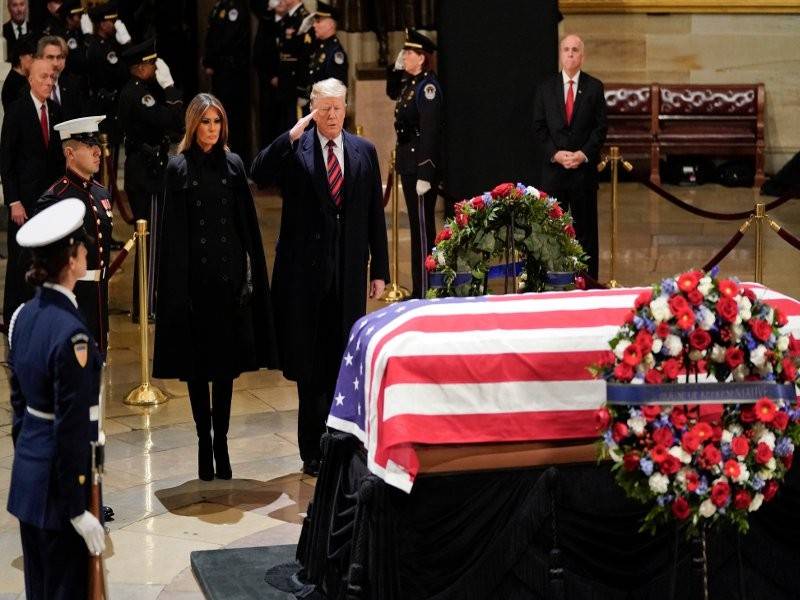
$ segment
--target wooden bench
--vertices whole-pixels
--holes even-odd
[[[719,157],[748,156],[753,158],[755,169],[754,187],[760,187],[764,180],[764,121],[765,89],[763,84],[618,84],[606,84],[605,91],[608,109],[608,131],[606,146],[618,145],[626,158],[646,158],[649,154],[651,182],[660,183],[659,167],[661,157],[671,154],[704,155]]]

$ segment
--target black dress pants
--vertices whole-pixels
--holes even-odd
[[[4,287],[3,306],[3,320],[7,328],[14,312],[19,306],[33,296],[33,289],[25,282],[25,274],[28,267],[25,257],[30,258],[30,254],[21,248],[16,241],[16,234],[20,227],[16,225],[9,215],[8,221],[7,240],[8,253]]]
[[[573,218],[576,237],[589,257],[587,263],[589,276],[598,279],[599,262],[598,220],[597,211],[597,187],[592,188],[573,190],[554,190],[548,193],[557,199],[564,210],[570,209]]]
[[[199,379],[187,380],[191,406],[198,439],[198,468],[201,478],[210,479],[214,474],[214,461],[216,465],[216,476],[226,479],[231,478],[231,468],[227,443],[227,435],[229,428],[233,379],[216,379],[211,382],[211,393],[209,393],[209,381]]]
[[[84,541],[71,525],[67,524],[61,531],[44,530],[29,524],[20,522],[20,530],[23,553],[24,577],[27,600],[84,600],[88,594],[88,550]]]
[[[421,232],[416,188],[417,176],[401,174],[401,179],[409,220],[411,248],[412,298],[422,298],[422,286],[425,259],[430,252],[436,235],[435,214],[435,208],[437,197],[438,181],[431,181],[431,189],[424,196],[424,211],[426,239],[423,245]]]

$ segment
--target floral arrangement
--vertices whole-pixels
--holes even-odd
[[[515,250],[520,253],[524,266],[521,291],[542,291],[547,271],[577,272],[586,268],[584,250],[576,239],[571,215],[561,208],[557,200],[531,186],[520,184],[504,183],[495,187],[492,191],[455,204],[455,216],[447,221],[435,240],[435,245],[425,264],[427,271],[440,273],[444,282],[442,287],[429,290],[429,297],[481,295],[485,293],[485,280],[492,260],[504,255],[508,246],[508,236],[512,235]],[[465,283],[457,283],[456,278],[459,273],[469,273],[469,280]]]
[[[749,514],[773,498],[792,463],[795,447],[800,441],[800,413],[791,387],[791,401],[762,397],[754,403],[715,405],[606,405],[597,412],[598,426],[602,433],[601,454],[613,458],[615,478],[632,499],[653,504],[645,519],[645,530],[672,520],[686,524],[691,535],[703,526],[726,521],[747,532]],[[800,342],[784,331],[788,319],[781,311],[759,300],[754,292],[733,279],[720,279],[715,269],[709,274],[694,270],[667,279],[640,294],[624,325],[610,342],[611,350],[602,363],[591,368],[595,374],[612,383],[666,384],[690,380],[712,382],[768,382],[797,385]]]

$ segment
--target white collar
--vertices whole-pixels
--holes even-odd
[[[343,135],[340,131],[340,134],[335,138],[333,140],[336,149],[343,149]],[[320,132],[317,128],[317,135],[323,149],[327,148],[327,145],[330,140],[320,133]]]
[[[578,83],[581,72],[579,69],[571,79],[574,83],[576,88]],[[566,73],[566,72],[562,70],[562,81],[565,86],[570,80],[570,77]]]
[[[287,11],[288,16],[293,16],[294,14],[303,4],[304,3],[300,2],[297,4],[292,8]]]
[[[45,101],[41,101],[34,95],[32,91],[31,90],[30,94],[35,106],[37,117],[39,117],[41,112],[41,109],[42,105],[46,105],[46,98]]]
[[[77,309],[78,307],[77,299],[75,295],[72,291],[65,287],[59,284],[50,282],[44,282],[41,286],[60,292],[66,296]]]

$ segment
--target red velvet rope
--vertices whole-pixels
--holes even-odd
[[[788,243],[796,249],[800,250],[800,239],[799,239],[788,231],[783,228],[784,227],[780,227],[775,230],[778,235]]]

